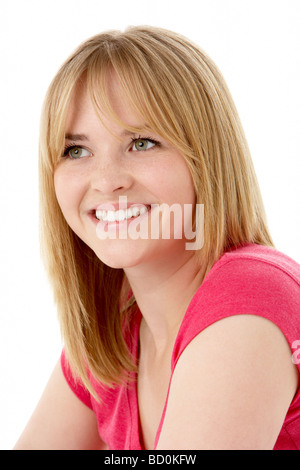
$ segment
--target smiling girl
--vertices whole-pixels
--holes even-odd
[[[249,151],[237,113],[223,78],[211,59],[189,40],[173,32],[153,27],[132,27],[124,32],[112,31],[95,36],[80,46],[64,64],[50,85],[42,114],[40,148],[40,181],[42,244],[45,262],[56,300],[65,348],[35,411],[15,449],[300,449],[300,394],[298,383],[300,366],[292,361],[292,343],[300,337],[300,268],[295,262],[275,249],[266,224],[263,206]],[[198,205],[204,206],[203,244],[200,249],[187,250],[183,214],[186,205],[193,207],[191,224],[196,234],[199,230],[196,215]],[[166,210],[175,204],[182,216],[171,221],[167,237],[163,236]],[[152,237],[150,227],[157,213],[158,237]],[[129,236],[137,226],[144,229],[144,237]],[[99,230],[109,235],[101,238]]]

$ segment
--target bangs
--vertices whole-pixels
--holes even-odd
[[[151,62],[147,51],[147,55],[133,43],[125,40],[115,48],[110,44],[106,51],[107,57],[103,53],[96,55],[86,71],[86,80],[88,91],[96,112],[103,125],[101,114],[111,119],[117,124],[132,133],[139,133],[141,129],[129,125],[120,118],[113,108],[109,98],[109,88],[114,73],[116,76],[129,103],[138,116],[145,124],[145,130],[152,131],[171,143],[182,153],[186,153],[190,149],[187,145],[183,122],[181,122],[182,110],[177,112],[178,104],[184,100],[178,100],[178,96],[183,93],[182,86],[176,93],[175,80],[171,69],[160,63],[161,59],[154,57]],[[172,81],[172,91],[168,83]]]
[[[194,120],[192,110],[195,103],[199,102],[199,92],[195,83],[196,74],[191,72],[172,46],[170,37],[163,43],[161,38],[149,37],[144,41],[127,31],[127,35],[110,36],[110,41],[105,41],[105,34],[93,49],[87,58],[84,52],[78,54],[63,66],[60,79],[58,83],[60,90],[59,102],[56,106],[56,115],[59,120],[54,123],[54,128],[61,129],[63,123],[62,119],[66,118],[66,110],[75,82],[86,78],[88,89],[95,108],[114,120],[121,126],[132,132],[136,132],[136,129],[121,121],[114,111],[109,100],[108,90],[111,74],[115,73],[132,107],[143,120],[147,123],[147,127],[175,145],[181,152],[186,153],[190,147],[186,144],[189,133],[187,128]],[[83,64],[78,64],[82,54]],[[156,53],[159,47],[160,54]],[[57,139],[57,133],[53,138]]]
[[[132,127],[122,121],[115,111],[109,99],[109,89],[112,73],[116,75],[128,101],[133,109],[145,124],[145,130],[152,131],[171,143],[184,157],[191,168],[192,161],[198,159],[194,144],[196,135],[199,144],[203,149],[206,147],[207,129],[203,127],[206,106],[203,102],[199,85],[200,72],[199,61],[192,60],[187,64],[185,44],[178,44],[178,40],[171,37],[152,34],[141,29],[138,36],[129,29],[126,33],[114,32],[103,33],[80,46],[61,68],[50,86],[42,115],[46,121],[40,134],[44,140],[42,147],[48,151],[44,153],[44,164],[53,172],[63,153],[65,142],[65,126],[70,101],[77,83],[85,82],[96,112],[103,125],[101,114],[111,119],[126,130],[137,134],[142,129]],[[199,52],[191,51],[195,59]],[[200,113],[195,112],[195,107],[201,108]],[[200,121],[195,117],[201,114]]]

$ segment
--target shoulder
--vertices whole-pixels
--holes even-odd
[[[199,333],[212,324],[222,319],[236,315],[256,315],[269,320],[277,325],[284,334],[291,346],[295,339],[300,338],[300,267],[296,262],[274,249],[257,245],[249,245],[224,254],[212,268],[191,301],[182,323],[174,348],[173,365],[189,342]]]
[[[262,297],[263,292],[262,288],[268,287],[264,294],[268,295],[268,292],[275,296],[278,291],[281,295],[285,293],[293,292],[299,295],[300,287],[300,265],[284,254],[273,248],[259,245],[251,244],[226,252],[215,264],[204,281],[203,286],[205,291],[224,288],[229,294],[231,291],[231,285],[239,294],[251,292],[253,298],[255,295],[256,288]],[[298,301],[300,297],[295,297]]]
[[[274,249],[257,245],[250,245],[225,254],[213,268],[203,286],[203,291],[206,297],[210,299],[212,309],[220,310],[220,305],[224,310],[229,310],[233,313],[249,313],[261,315],[272,320],[277,317],[284,321],[288,321],[294,314],[297,318],[300,313],[300,267],[296,262],[285,255]]]
[[[213,267],[211,271],[207,277],[209,282],[211,277],[223,284],[229,281],[233,283],[235,287],[241,286],[244,290],[247,285],[252,290],[259,287],[261,283],[266,286],[274,290],[279,288],[283,294],[285,288],[287,288],[299,294],[300,284],[300,265],[295,261],[279,251],[273,248],[254,244],[250,244],[229,251],[224,254]]]
[[[175,449],[269,449],[273,448],[289,407],[297,388],[298,374],[292,362],[290,349],[280,330],[268,320],[256,316],[242,315],[226,318],[213,324],[194,338],[180,356],[172,377],[165,419],[158,448]]]

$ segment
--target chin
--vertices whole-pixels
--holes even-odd
[[[94,249],[94,252],[99,259],[106,265],[112,268],[117,269],[123,269],[133,267],[143,263],[146,257],[146,254],[142,252],[139,254],[137,250],[132,247],[128,247],[120,245],[114,244],[116,245],[108,249],[104,249],[104,247]]]

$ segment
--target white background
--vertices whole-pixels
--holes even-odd
[[[270,229],[278,249],[300,262],[299,230],[300,226],[299,205],[299,186],[300,152],[299,148],[300,112],[300,0],[107,0],[2,0],[0,8],[0,84],[0,164],[0,211],[1,217],[0,242],[0,381],[0,449],[11,449],[28,419],[44,387],[50,372],[60,353],[61,343],[55,308],[39,256],[37,154],[40,108],[49,83],[63,61],[85,39],[106,29],[123,29],[130,25],[145,24],[164,27],[182,33],[200,45],[214,60],[222,71],[231,91],[241,117],[252,154],[266,207]]]

